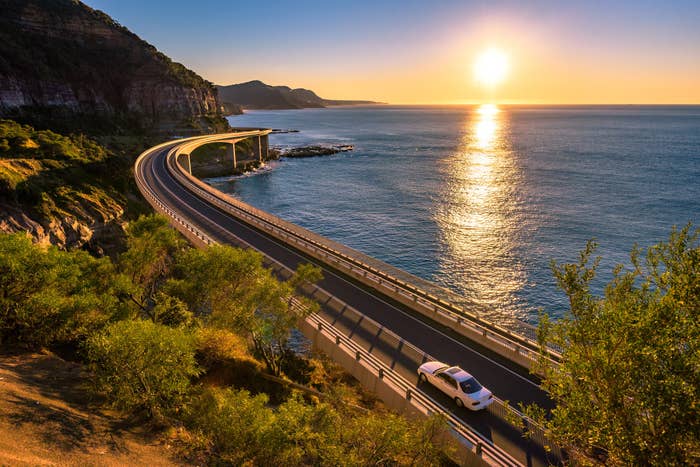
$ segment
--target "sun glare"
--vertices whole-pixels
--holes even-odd
[[[478,56],[474,66],[474,72],[476,80],[482,84],[488,86],[494,86],[504,81],[508,71],[508,59],[504,52],[498,49],[492,48],[483,52]]]

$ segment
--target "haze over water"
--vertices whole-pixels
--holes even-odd
[[[397,107],[379,107],[257,111],[230,118],[231,125],[299,129],[300,133],[270,135],[271,146],[302,145],[317,143],[353,144],[356,150],[329,157],[276,161],[274,170],[259,175],[215,185],[253,205],[445,287],[464,297],[462,304],[504,323],[513,317],[536,323],[539,308],[559,317],[568,303],[554,283],[549,261],[574,261],[588,239],[596,238],[602,258],[598,286],[609,280],[614,264],[627,261],[634,242],[645,247],[667,238],[672,225],[700,222],[700,107]]]

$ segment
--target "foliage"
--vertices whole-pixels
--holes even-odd
[[[326,403],[308,404],[297,398],[292,398],[273,409],[267,405],[268,400],[266,395],[252,396],[246,391],[207,389],[188,407],[189,423],[209,438],[222,461],[237,465],[247,464],[285,466],[316,465],[440,465],[445,459],[442,450],[449,448],[443,440],[447,430],[444,421],[437,416],[422,422],[390,414],[368,412],[358,413],[345,413]]]
[[[129,300],[136,307],[136,312],[156,322],[162,322],[166,324],[179,324],[192,322],[192,317],[183,301],[160,292],[160,287],[173,271],[175,253],[185,248],[185,242],[181,235],[169,226],[167,218],[158,215],[140,216],[142,217],[130,224],[127,230],[127,251],[119,257],[119,268],[130,280]]]
[[[116,407],[127,410],[147,410],[150,415],[158,415],[167,410],[178,409],[190,389],[190,380],[200,373],[195,358],[194,340],[192,334],[181,328],[172,328],[145,320],[127,320],[112,324],[102,332],[91,337],[87,343],[88,358],[92,363],[98,389],[104,392]]]
[[[249,359],[250,357],[247,351],[247,345],[244,339],[237,334],[225,329],[219,329],[211,327],[202,327],[196,331],[196,347],[198,360],[204,368],[209,369],[216,365],[230,360],[241,359]]]
[[[0,343],[14,342],[29,347],[44,346],[56,343],[78,342],[103,325],[120,308],[116,296],[118,292],[109,281],[114,270],[108,259],[95,259],[85,252],[64,252],[52,247],[44,248],[33,244],[28,236],[23,234],[0,235]]]
[[[321,276],[315,268],[301,267],[289,282],[281,282],[272,275],[271,271],[263,267],[261,254],[255,252],[215,244],[203,250],[186,250],[177,259],[179,278],[169,282],[165,289],[167,293],[180,297],[198,316],[205,316],[210,324],[244,334],[251,338],[257,356],[262,359],[271,373],[275,375],[281,374],[289,354],[288,341],[292,329],[296,326],[299,319],[312,310],[314,305],[296,294],[297,289]],[[297,306],[300,302],[306,306]]]
[[[72,136],[64,136],[49,130],[37,130],[28,125],[22,125],[12,120],[0,119],[0,157],[5,158],[45,159],[66,160],[84,163],[104,160],[108,154],[106,150],[94,141],[82,135]]]
[[[691,232],[690,224],[681,230],[673,230],[668,241],[649,248],[645,257],[637,247],[631,252],[631,269],[618,266],[602,297],[591,294],[590,284],[595,275],[598,260],[590,260],[596,245],[590,242],[576,264],[552,265],[559,285],[570,298],[570,313],[557,323],[543,318],[540,328],[540,338],[560,345],[563,349],[562,362],[558,369],[543,359],[539,366],[546,376],[543,384],[557,404],[550,421],[544,420],[556,440],[569,448],[575,462],[582,464],[637,465],[696,465],[700,460],[700,293],[700,248],[698,244],[698,231]]]

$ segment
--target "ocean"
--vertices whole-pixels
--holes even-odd
[[[672,227],[700,221],[700,106],[559,106],[555,107],[481,106],[372,106],[253,112],[228,118],[232,126],[294,129],[300,132],[270,135],[270,146],[288,147],[315,144],[353,144],[355,150],[326,157],[273,161],[267,171],[244,178],[215,182],[215,186],[255,206],[440,285],[463,297],[462,305],[504,324],[515,318],[535,324],[541,311],[557,317],[566,312],[568,300],[553,279],[550,262],[574,262],[590,238],[599,244],[596,254],[602,257],[593,291],[600,294],[616,263],[629,264],[629,252],[635,244],[645,248],[667,238]]]

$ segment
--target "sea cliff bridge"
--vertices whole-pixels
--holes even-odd
[[[441,413],[445,415],[454,435],[464,445],[467,462],[495,465],[545,465],[561,463],[562,453],[546,439],[540,427],[512,408],[520,403],[535,403],[550,410],[552,402],[529,371],[537,357],[539,347],[531,327],[522,324],[515,333],[453,304],[450,293],[424,280],[246,204],[215,189],[191,175],[190,155],[198,147],[213,143],[228,143],[236,165],[235,144],[245,139],[252,139],[255,156],[261,161],[266,158],[270,129],[236,129],[230,133],[185,138],[160,144],[142,153],[135,162],[135,177],[140,191],[157,211],[169,217],[172,224],[197,246],[220,243],[255,249],[264,254],[266,264],[284,279],[301,263],[310,262],[322,267],[324,280],[305,292],[321,304],[321,310],[300,323],[300,329],[319,349],[323,350],[382,398],[388,405],[401,411],[426,414]],[[495,394],[497,400],[483,412],[472,412],[457,408],[454,402],[430,386],[418,384],[417,367],[427,360],[440,360],[466,369]],[[548,349],[548,358],[558,362],[560,356],[555,349]],[[517,419],[526,426],[530,437],[523,437],[523,427],[510,424]]]

